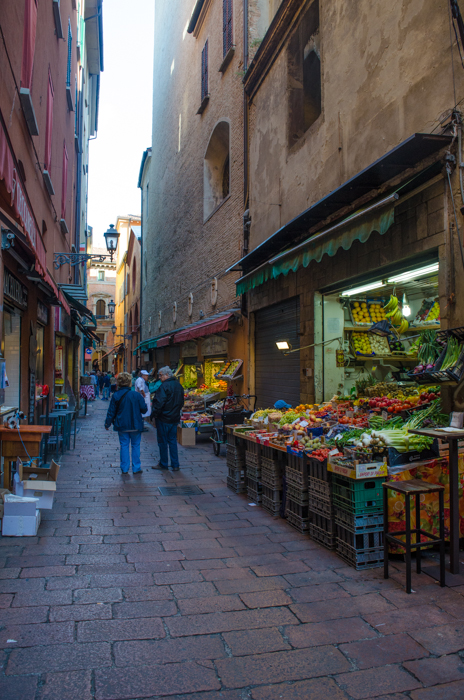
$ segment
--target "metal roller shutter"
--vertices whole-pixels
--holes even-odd
[[[263,408],[272,407],[277,400],[282,399],[294,406],[298,405],[300,401],[300,353],[296,352],[286,356],[276,348],[276,341],[284,339],[289,341],[293,348],[298,348],[300,344],[300,306],[299,297],[295,297],[282,303],[258,311],[255,315],[255,392],[257,396],[257,406]]]

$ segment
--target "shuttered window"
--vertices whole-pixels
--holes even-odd
[[[50,174],[51,166],[52,138],[53,120],[53,113],[54,91],[51,73],[49,68],[48,75],[48,88],[47,95],[46,118],[45,144],[44,167]]]
[[[72,39],[71,22],[68,18],[68,27],[67,46],[68,50],[67,59],[66,85],[67,87],[71,87],[71,69],[72,47]]]
[[[208,41],[206,41],[205,45],[202,52],[201,75],[201,102],[208,94]]]
[[[255,393],[257,397],[257,406],[261,408],[268,408],[273,406],[277,400],[282,399],[294,407],[300,403],[300,353],[296,352],[286,356],[276,348],[276,341],[287,340],[296,350],[300,345],[300,311],[299,296],[255,312]]]
[[[68,160],[68,156],[66,144],[67,143],[63,142],[63,151],[62,174],[62,186],[61,209],[61,219],[65,220],[66,216],[67,192],[67,180]]]
[[[21,73],[21,88],[31,89],[36,36],[37,14],[37,0],[25,0],[25,8],[23,34],[23,47]]]
[[[232,0],[223,0],[223,56],[225,57],[232,45]]]

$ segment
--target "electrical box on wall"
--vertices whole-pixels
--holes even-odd
[[[313,369],[311,368],[304,368],[303,371],[303,375],[306,377],[312,377],[313,375]]]

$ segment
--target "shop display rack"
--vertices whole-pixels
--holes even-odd
[[[287,481],[287,498],[291,500],[300,505],[307,505],[309,500],[309,494],[307,488],[301,488]]]
[[[311,512],[326,517],[324,518],[333,519],[334,511],[332,503],[332,499],[325,499],[309,491],[309,507]]]
[[[286,512],[287,522],[300,532],[305,533],[309,531],[309,512],[308,505],[301,505],[293,501],[287,495],[286,504]]]

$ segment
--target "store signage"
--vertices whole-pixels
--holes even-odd
[[[196,357],[197,355],[197,343],[194,341],[190,341],[183,344],[181,350],[181,354],[182,358],[191,357]]]
[[[210,336],[203,341],[201,345],[201,351],[203,356],[220,355],[227,354],[228,348],[228,339],[218,336]]]
[[[88,354],[90,358],[91,357],[93,350],[92,348],[87,348],[85,349],[85,353],[87,356]]]
[[[15,302],[19,306],[22,308],[27,308],[28,294],[27,288],[19,282],[17,278],[4,267],[4,285],[3,287],[4,295]]]
[[[48,307],[43,304],[40,300],[38,300],[37,305],[37,320],[41,322],[44,325],[48,325]]]
[[[63,370],[63,347],[61,346],[56,346],[55,363],[55,370],[62,372]]]
[[[69,314],[61,307],[55,305],[55,332],[69,336],[71,336],[71,318]]]

